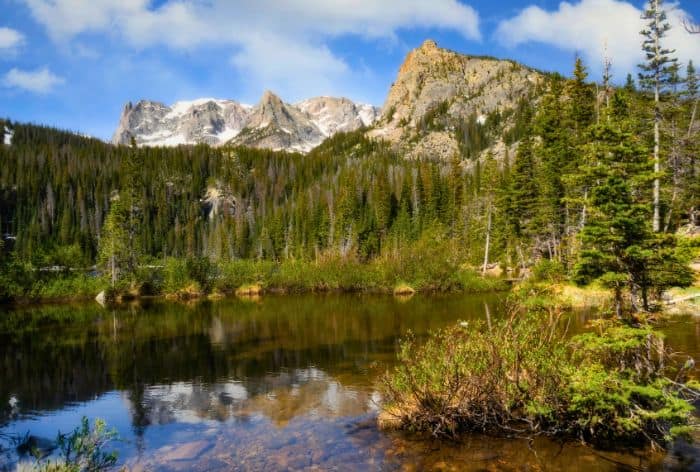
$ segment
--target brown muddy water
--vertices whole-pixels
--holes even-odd
[[[416,296],[406,301],[384,296],[352,295],[269,296],[258,300],[226,300],[189,305],[159,302],[108,310],[92,304],[35,307],[0,312],[0,469],[14,469],[19,459],[8,438],[27,434],[50,439],[77,426],[83,416],[103,418],[118,431],[121,440],[110,445],[119,452],[119,465],[131,470],[513,470],[700,470],[700,447],[679,442],[667,453],[597,451],[577,444],[563,444],[543,439],[534,441],[497,439],[473,435],[454,445],[398,433],[378,432],[375,422],[380,397],[375,388],[377,378],[394,364],[398,341],[410,330],[420,336],[456,321],[484,319],[487,307],[493,317],[499,316],[503,295],[473,296]],[[663,327],[669,346],[700,360],[700,318],[677,317]],[[572,331],[583,330],[588,314],[572,315]]]

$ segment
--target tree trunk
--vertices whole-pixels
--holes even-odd
[[[622,319],[622,295],[621,288],[616,286],[614,290],[615,290],[615,312],[618,319]]]
[[[692,129],[694,124],[694,122],[696,115],[698,102],[697,98],[694,102],[690,120],[688,128],[687,137],[685,138],[690,139],[692,133]]]
[[[661,227],[660,204],[660,180],[658,175],[660,171],[660,159],[659,155],[660,147],[660,137],[659,128],[661,119],[659,99],[660,78],[658,69],[657,67],[654,86],[655,103],[654,110],[654,148],[653,152],[655,177],[653,185],[653,232],[659,232]],[[657,32],[655,36],[655,59],[659,60],[659,36]],[[659,26],[658,9],[658,1],[655,1],[655,20],[657,31]]]
[[[485,275],[489,261],[490,237],[492,221],[492,210],[489,204],[487,228],[485,244],[484,259],[482,271],[482,275]]]
[[[114,252],[111,256],[111,282],[112,288],[114,288],[116,284],[116,264]]]

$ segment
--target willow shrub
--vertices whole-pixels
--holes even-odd
[[[380,420],[383,426],[430,433],[439,437],[457,438],[463,432],[479,432],[501,436],[542,434],[580,439],[595,445],[646,444],[658,446],[688,432],[693,422],[693,408],[688,400],[698,396],[697,384],[685,378],[687,368],[674,369],[670,364],[660,335],[649,328],[613,327],[568,339],[561,330],[558,316],[514,313],[507,320],[494,323],[459,324],[434,333],[425,343],[419,345],[411,335],[401,345],[398,367],[384,376],[381,385],[385,401]]]

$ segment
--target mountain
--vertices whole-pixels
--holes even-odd
[[[348,99],[344,98],[322,97],[317,97],[297,103],[295,107],[308,115],[310,119],[319,129],[326,136],[330,136],[337,132],[347,132],[356,130],[363,126],[369,126],[375,122],[380,116],[380,110],[376,107],[366,104],[356,104]]]
[[[229,100],[200,99],[192,101],[180,101],[169,107],[161,103],[141,99],[135,106],[130,102],[126,104],[117,129],[112,140],[114,144],[129,144],[132,135],[140,145],[172,145],[198,143],[204,143],[215,145],[227,141],[241,131],[252,107]]]
[[[279,150],[292,150],[306,152],[321,143],[326,137],[318,127],[311,120],[310,116],[293,106],[285,103],[270,91],[266,91],[258,105],[254,108],[241,132],[231,140],[231,144]]]
[[[524,103],[532,102],[538,86],[543,80],[545,75],[512,61],[478,56],[470,56],[439,48],[433,40],[427,40],[418,48],[410,52],[399,69],[397,78],[391,87],[385,102],[381,118],[369,134],[396,144],[410,157],[435,157],[448,158],[457,153],[467,154],[471,151],[477,153],[487,147],[516,121],[518,109]]]
[[[168,146],[203,143],[217,146],[227,143],[279,150],[291,150],[307,152],[338,131],[353,131],[362,127],[372,125],[379,115],[379,109],[371,105],[357,104],[345,98],[323,97],[312,98],[293,105],[284,102],[270,91],[266,91],[257,106],[245,105],[232,100],[223,100],[208,98],[178,102],[171,106],[143,99],[134,105],[130,102],[126,104],[112,140],[113,144],[129,144],[133,135],[138,145],[155,146]]]
[[[408,54],[400,68],[381,110],[371,105],[357,104],[345,98],[316,97],[293,104],[287,103],[270,91],[266,91],[256,106],[245,105],[231,100],[203,99],[179,102],[169,107],[161,103],[143,100],[125,107],[113,139],[114,144],[128,144],[133,136],[139,145],[162,146],[201,143],[216,145],[228,143],[266,149],[308,152],[333,134],[372,126],[367,136],[387,141],[408,158],[423,157],[448,159],[456,155],[468,158],[477,157],[488,149],[499,155],[512,151],[525,110],[536,102],[545,78],[544,74],[510,60],[501,60],[489,57],[465,55],[439,47],[434,41],[428,40]]]

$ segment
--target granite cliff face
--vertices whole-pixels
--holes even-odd
[[[384,139],[402,147],[409,157],[429,157],[448,158],[460,150],[460,143],[470,139],[463,125],[469,121],[479,126],[485,126],[489,118],[498,113],[500,117],[512,115],[521,100],[531,100],[535,89],[543,79],[542,74],[511,61],[464,55],[438,47],[434,41],[428,39],[418,48],[409,53],[399,70],[397,78],[389,92],[382,110],[382,116],[369,134],[374,137]],[[507,118],[501,126],[508,127]]]
[[[204,99],[178,102],[171,106],[156,102],[144,100],[126,105],[112,140],[113,144],[129,144],[133,136],[138,145],[155,146],[170,146],[202,143],[217,145],[229,143],[269,149],[307,152],[335,133],[341,131],[352,131],[364,126],[371,126],[379,115],[379,109],[370,105],[356,104],[346,98],[319,97],[306,100],[295,105],[288,104],[267,90],[257,106],[244,105],[232,100]]]

